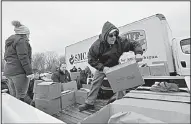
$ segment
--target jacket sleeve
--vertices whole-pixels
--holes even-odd
[[[123,52],[127,52],[132,51],[136,54],[134,55],[139,54],[141,54],[142,56],[143,52],[142,47],[140,43],[136,41],[132,40],[131,41],[127,39],[124,39],[122,42]]]
[[[26,75],[28,75],[32,74],[32,67],[28,53],[29,53],[28,44],[24,39],[20,39],[17,43],[16,46],[17,55],[19,60],[20,60],[21,64],[25,71]]]
[[[99,48],[97,44],[97,47],[94,43],[90,48],[88,54],[88,63],[97,70],[102,71],[103,71],[104,65],[103,64],[99,62],[98,58],[99,52]]]
[[[54,82],[61,82],[59,80],[59,76],[55,73],[53,73],[51,77],[51,78],[53,81]]]

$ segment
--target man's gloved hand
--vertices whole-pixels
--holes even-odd
[[[139,62],[143,60],[143,58],[141,54],[136,54],[135,57],[136,62]]]
[[[109,69],[109,67],[104,67],[103,72],[106,73]]]

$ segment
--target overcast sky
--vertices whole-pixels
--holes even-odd
[[[109,21],[118,27],[128,24],[146,17],[151,16],[158,13],[164,14],[171,28],[174,37],[186,36],[184,35],[190,36],[190,2],[188,1],[181,2],[177,1],[168,2],[162,1],[156,2],[137,2],[124,1],[118,2],[113,1],[107,2],[108,1],[102,2],[99,1],[95,2],[90,1],[88,2],[79,2],[75,1],[71,2],[67,1],[55,1],[57,2],[49,1],[43,1],[39,2],[35,1],[34,2],[30,1],[20,1],[14,2],[12,1],[6,2],[2,1],[2,41],[3,53],[4,51],[4,43],[7,38],[14,33],[14,28],[11,24],[11,20],[19,20],[23,24],[29,28],[31,33],[30,38],[30,42],[32,47],[33,53],[40,52],[51,51],[55,51],[60,55],[64,55],[65,51],[65,47],[69,45],[93,36],[98,35],[101,31],[103,24],[107,21]]]

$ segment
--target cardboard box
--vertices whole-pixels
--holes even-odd
[[[190,104],[178,102],[171,102],[165,101],[155,100],[128,98],[122,98],[124,99],[117,100],[114,102],[104,107],[97,112],[84,119],[85,120],[81,121],[81,124],[98,123],[107,123],[110,117],[115,114],[121,112],[134,112],[159,121],[167,123],[190,123]]]
[[[80,72],[71,72],[71,80],[76,80],[78,76],[79,78],[80,76]]]
[[[167,71],[164,63],[160,63],[162,64],[157,64],[149,65],[151,75],[154,76],[168,76],[169,74]]]
[[[33,93],[35,93],[36,87],[39,83],[44,82],[43,80],[35,80],[34,83],[33,89]]]
[[[67,83],[62,83],[62,87],[63,91],[68,90],[76,91],[77,89],[77,85],[76,81],[71,81]]]
[[[149,67],[139,67],[140,72],[142,76],[150,76],[151,74],[150,75],[150,71]]]
[[[51,115],[58,113],[60,110],[61,112],[61,98],[59,97],[60,98],[56,98],[51,100],[39,99],[35,99],[35,107]]]
[[[64,109],[69,106],[75,103],[75,91],[71,91],[70,90],[62,92],[61,99],[61,109]]]
[[[137,63],[131,64],[130,65],[125,63],[123,64],[122,64],[112,67],[106,72],[106,76],[108,80],[113,91],[114,92],[122,91],[127,89],[132,88],[137,86],[142,85],[145,83],[143,79],[139,70],[138,65]]]
[[[83,89],[84,88],[89,89],[91,88],[91,84],[82,84]]]
[[[86,99],[87,99],[87,97],[89,92],[88,88],[87,90],[85,90],[81,88],[81,89],[76,91],[75,94],[76,103],[80,104],[84,104]]]
[[[49,82],[41,82],[43,83],[39,83],[36,87],[35,94],[35,98],[41,99],[45,99],[49,100],[60,97],[61,95],[61,83]]]

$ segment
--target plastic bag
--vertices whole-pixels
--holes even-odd
[[[160,82],[155,82],[155,84],[151,86],[150,90],[152,91],[159,92],[178,92],[179,90],[179,89],[178,85],[174,83]]]

